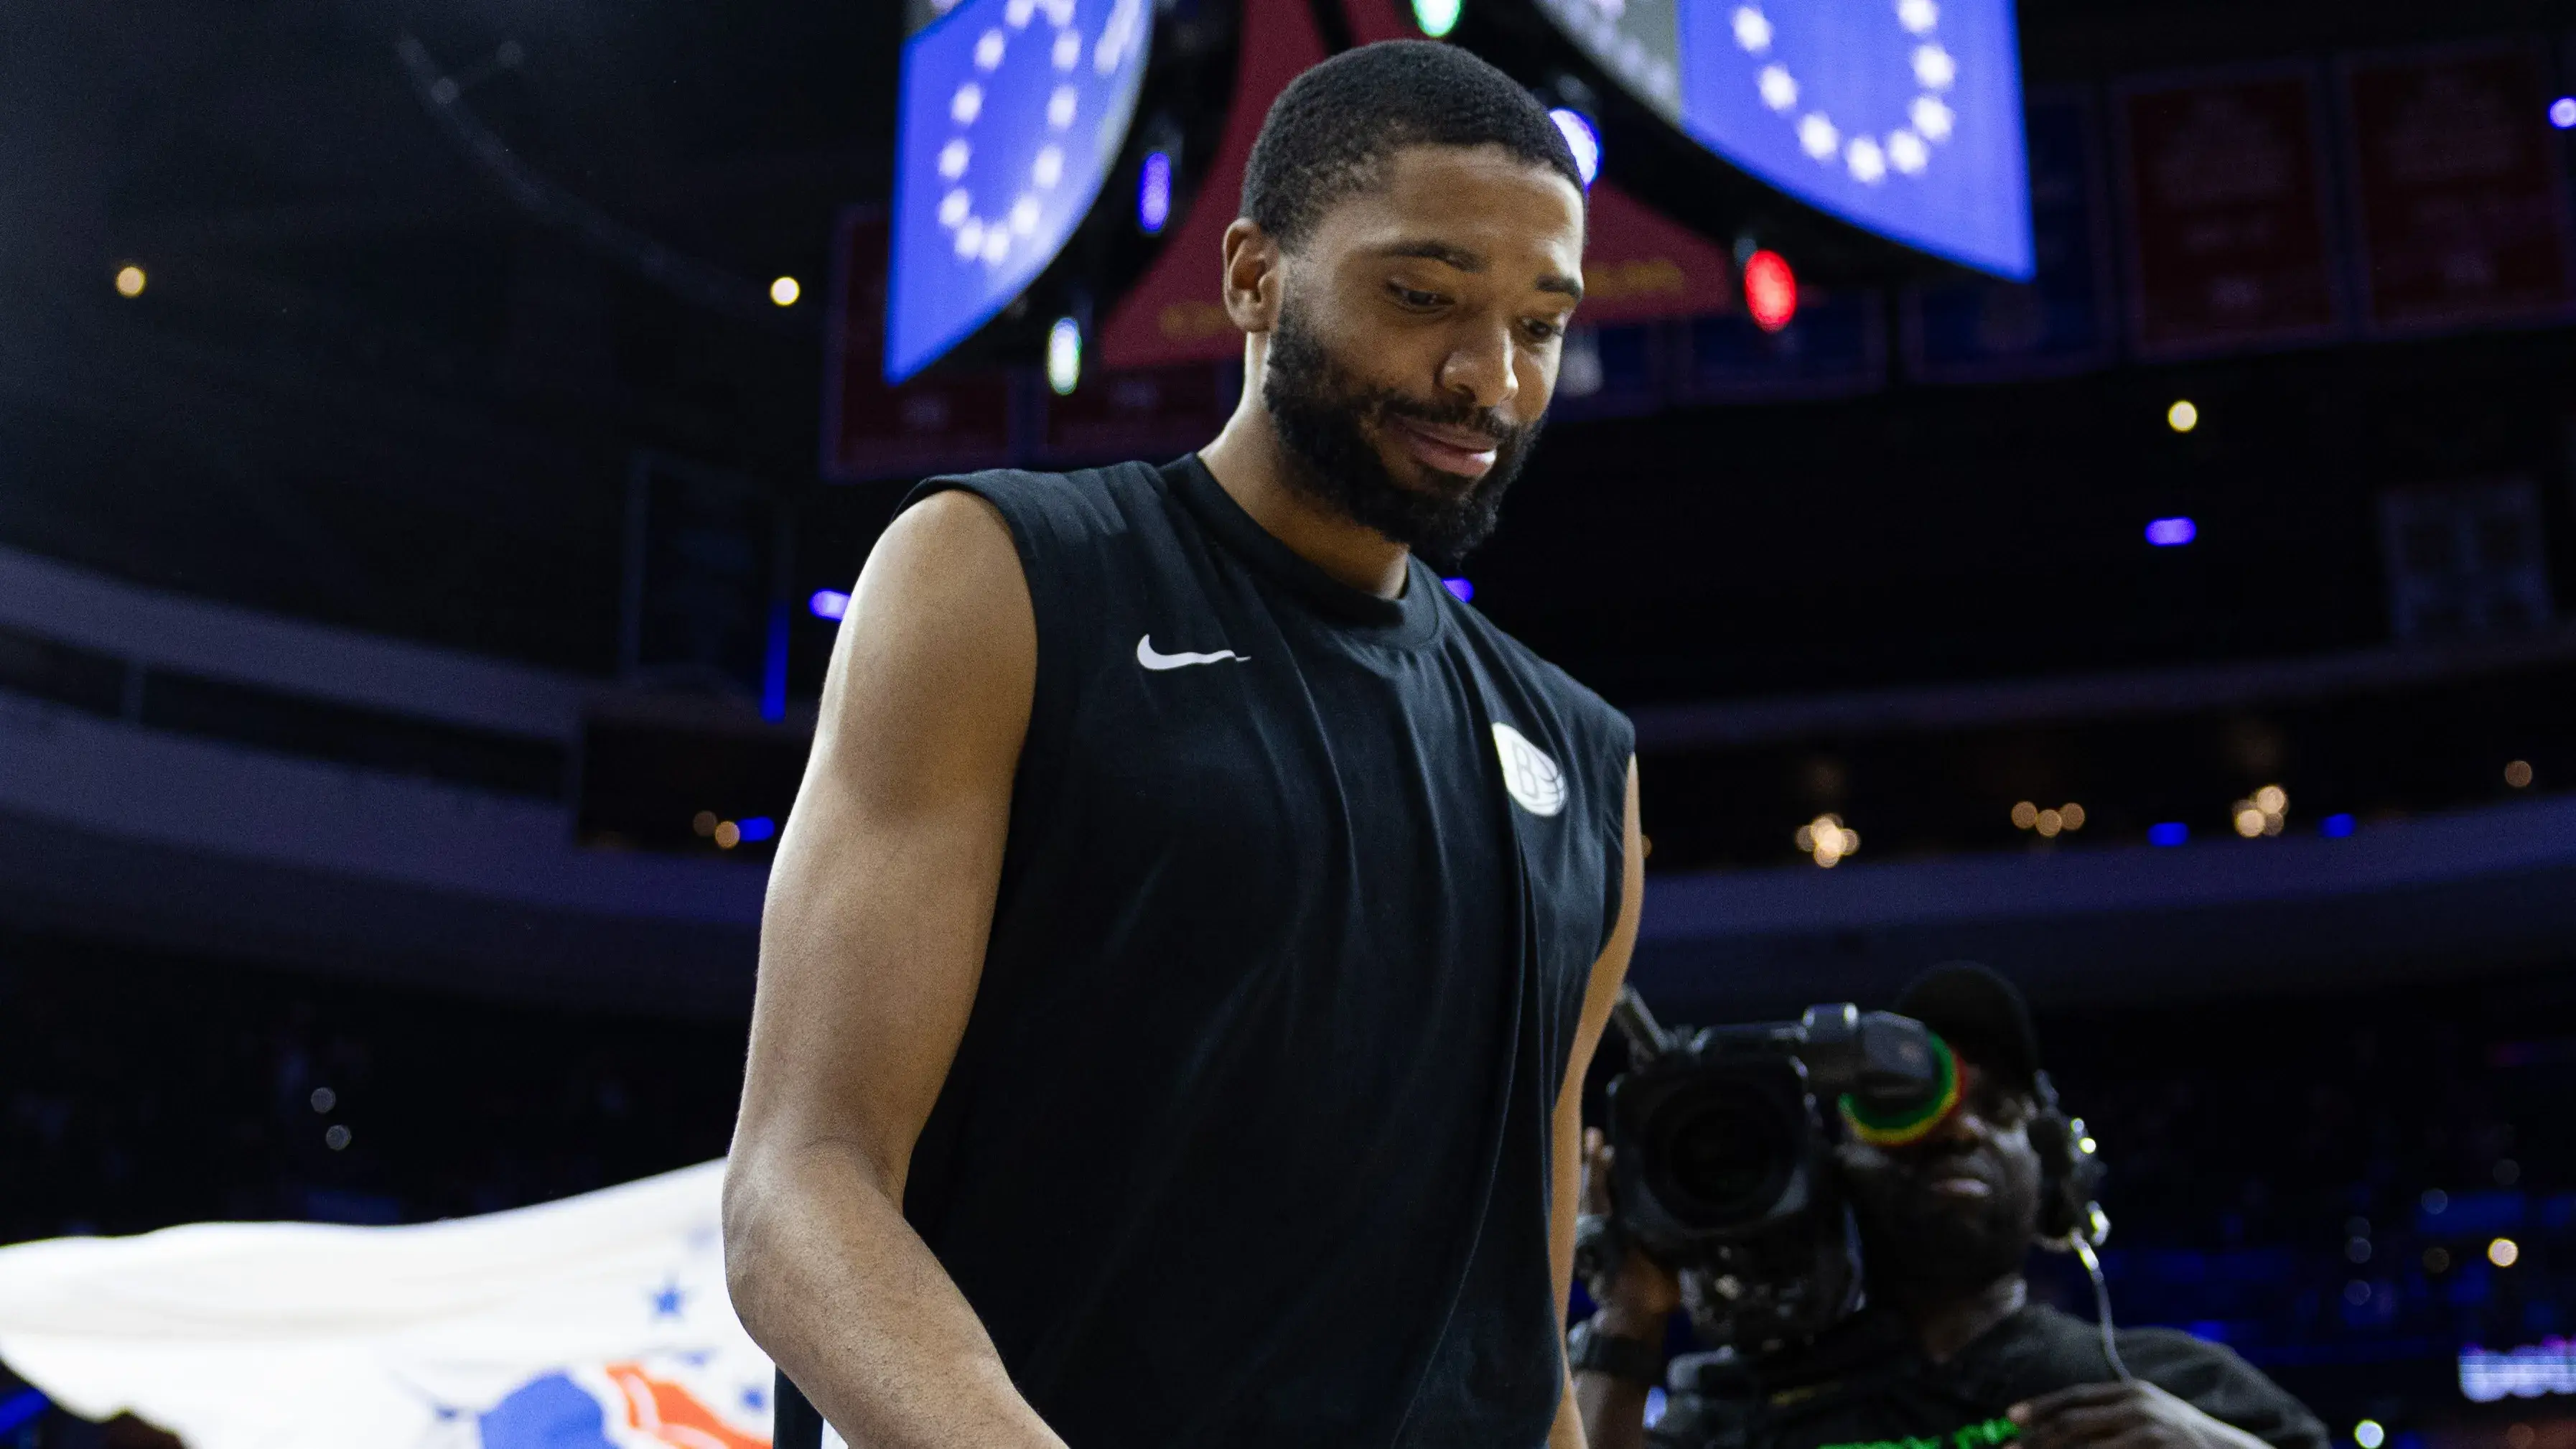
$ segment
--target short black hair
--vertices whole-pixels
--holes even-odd
[[[1498,145],[1521,160],[1553,169],[1582,192],[1584,183],[1571,149],[1544,105],[1490,63],[1449,44],[1409,40],[1380,42],[1341,53],[1297,76],[1272,104],[1248,160],[1239,211],[1287,248],[1297,245],[1334,204],[1374,182],[1385,159],[1398,148],[1422,144],[1467,147]]]

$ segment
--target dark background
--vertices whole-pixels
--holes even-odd
[[[847,583],[905,485],[816,478],[834,218],[887,193],[899,15],[893,5],[120,0],[0,13],[0,542],[180,592],[599,676],[617,668],[623,508],[639,452],[740,478],[790,522],[801,588]],[[2387,486],[2504,475],[2535,482],[2559,597],[2575,588],[2576,338],[2565,326],[2363,342],[1967,388],[1890,383],[1856,400],[1688,408],[1553,426],[1475,576],[1477,606],[1624,707],[2353,651],[2390,640],[2374,500]],[[2543,1404],[2463,1405],[2448,1374],[2461,1343],[2508,1347],[2576,1328],[2576,942],[2554,954],[2435,962],[2395,985],[2142,1008],[2049,1000],[2041,1032],[2071,1106],[2092,1119],[2112,1166],[2113,1286],[2124,1320],[2183,1324],[2232,1343],[2313,1401],[2341,1437],[2366,1413],[2437,1449],[2576,1445],[2576,1428]],[[743,1022],[542,1007],[308,975],[213,952],[168,952],[0,925],[0,1241],[227,1217],[407,1222],[536,1202],[722,1154],[739,1085]],[[1991,798],[2089,799],[2106,840],[2274,777],[2288,780],[2303,829],[2329,809],[2370,816],[2496,803],[2500,760],[2530,759],[2545,785],[2572,772],[2567,668],[2549,661],[2401,696],[2135,722],[2049,719],[2005,729],[1649,752],[1656,869],[1787,861],[1784,825],[1830,806],[1868,824],[1872,856],[2023,847]],[[2027,85],[2100,88],[2139,73],[2513,33],[2565,42],[2576,4],[2466,0],[2435,6],[2187,0],[2031,0],[2021,8]],[[766,735],[719,759],[702,731],[594,726],[581,821],[589,838],[697,849],[686,813],[727,790],[783,815],[802,743]],[[750,285],[794,274],[808,301],[769,313],[697,306],[512,203],[434,125],[395,51],[406,34],[424,45],[518,158],[588,207]],[[562,789],[562,761],[180,682],[157,694],[153,724],[542,794]],[[113,687],[80,659],[18,640],[11,689],[40,674],[57,695]],[[831,630],[799,612],[789,693],[812,695]],[[2139,520],[2178,512],[2202,523],[2191,549],[2141,548]],[[2525,1249],[2510,1273],[2479,1266],[2485,1240],[2510,1231]],[[2180,395],[2203,416],[2188,436],[2163,423]],[[150,275],[131,301],[110,284],[129,261]]]

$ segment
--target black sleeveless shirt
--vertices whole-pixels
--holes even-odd
[[[965,488],[997,506],[1014,537],[1036,613],[1036,682],[984,972],[960,1050],[912,1162],[904,1210],[989,1329],[1019,1389],[1073,1449],[1531,1448],[1544,1442],[1562,1382],[1547,1242],[1550,1126],[1589,976],[1618,914],[1629,723],[1462,604],[1418,561],[1396,602],[1336,582],[1262,529],[1193,458],[1056,475],[1001,471],[930,481],[914,494]]]

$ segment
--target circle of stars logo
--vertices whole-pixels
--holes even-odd
[[[1909,62],[1917,93],[1906,109],[1906,123],[1881,134],[1848,130],[1821,108],[1800,109],[1802,86],[1786,65],[1771,59],[1775,27],[1757,3],[1739,4],[1732,14],[1732,31],[1738,47],[1762,64],[1754,80],[1762,101],[1769,110],[1791,120],[1802,150],[1821,164],[1843,166],[1855,181],[1874,186],[1883,183],[1891,170],[1905,176],[1920,175],[1929,165],[1934,147],[1952,137],[1956,116],[1945,98],[1957,82],[1956,60],[1938,39],[1939,0],[1893,0],[1894,17],[1912,41]]]
[[[950,133],[936,156],[936,168],[946,187],[935,212],[959,259],[997,267],[1034,236],[1045,214],[1046,199],[1064,182],[1067,170],[1066,142],[1080,114],[1083,97],[1076,78],[1086,47],[1076,24],[1076,0],[1007,0],[1000,25],[990,26],[976,39],[972,54],[975,75],[959,83],[948,101]],[[998,73],[1016,48],[1038,46],[1045,55],[1047,139],[1039,146],[1024,177],[997,179],[976,171],[975,125],[987,108],[990,87],[1004,82]],[[1113,75],[1142,38],[1142,0],[1119,0],[1090,50],[1093,69],[1102,77]],[[1011,198],[1007,203],[989,208],[977,205],[976,190],[983,187]]]

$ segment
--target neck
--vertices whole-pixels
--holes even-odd
[[[1201,460],[1227,494],[1269,533],[1334,579],[1382,598],[1400,598],[1407,578],[1407,548],[1325,507],[1294,487],[1287,475],[1292,460],[1259,393],[1265,340],[1254,336],[1247,347],[1246,384],[1236,409],[1216,438],[1199,451]]]
[[[1901,1285],[1890,1285],[1882,1290],[1888,1302],[1908,1324],[1926,1356],[1936,1363],[1948,1360],[2002,1320],[2021,1309],[2028,1300],[2027,1282],[2019,1271],[2004,1274],[1984,1286],[1962,1293],[1954,1291],[1910,1293]]]

